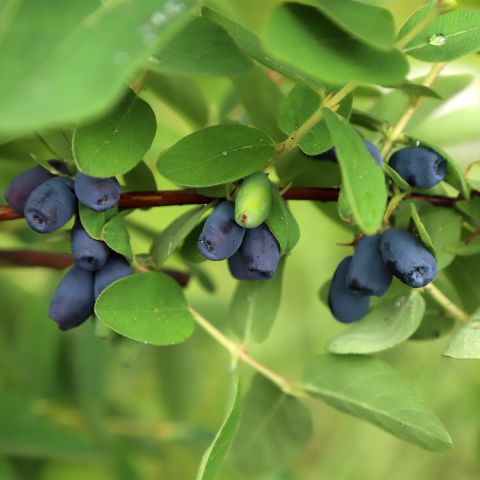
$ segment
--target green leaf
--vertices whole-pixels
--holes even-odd
[[[73,142],[73,150],[76,164],[83,173],[98,177],[107,177],[126,173],[138,164],[150,147],[156,132],[156,121],[154,112],[148,104],[130,92],[115,109],[103,118],[93,123],[77,127],[74,133]]]
[[[292,250],[298,242],[300,237],[300,230],[298,224],[295,219],[290,210],[287,203],[276,189],[272,189],[272,205],[268,216],[265,222],[271,232],[275,237],[279,244],[281,253],[284,254]]]
[[[255,376],[245,402],[239,428],[231,450],[232,457],[244,478],[262,478],[266,474],[272,475],[284,466],[289,465],[302,450],[312,435],[312,421],[308,411],[299,400],[282,392],[277,386],[260,376]]]
[[[410,41],[405,48],[405,52],[417,59],[433,63],[450,61],[480,49],[480,12],[470,9],[460,9],[437,16],[430,21],[421,32]],[[432,5],[426,5],[415,12],[401,29],[399,33],[399,38],[403,37],[411,31],[417,23],[428,15]]]
[[[283,132],[289,135],[293,134],[302,125],[307,121],[320,106],[321,100],[319,95],[307,86],[300,85],[296,85],[280,105],[277,116],[278,123]],[[333,141],[324,120],[321,120],[308,131],[300,140],[299,145],[303,152],[309,155],[315,155],[324,152],[333,146]],[[348,95],[340,103],[338,114],[348,119],[351,111],[352,101],[352,95]]]
[[[107,222],[117,214],[118,210],[117,208],[113,208],[103,212],[96,212],[83,205],[79,203],[78,205],[79,209],[79,215],[81,223],[83,227],[91,237],[97,240],[103,240],[103,234],[102,234],[104,226]]]
[[[156,166],[160,173],[170,180],[180,185],[194,187],[212,186],[240,179],[262,168],[275,153],[275,147],[271,138],[260,130],[242,125],[218,125],[203,129],[186,136],[161,155]]]
[[[225,30],[210,19],[203,17],[196,17],[178,32],[174,36],[158,53],[149,64],[156,70],[169,73],[183,73],[217,75],[234,75],[244,72],[253,67],[253,62],[243,53]]]
[[[390,87],[395,88],[401,90],[411,97],[428,97],[442,100],[442,96],[433,89],[424,85],[411,82],[407,82],[397,85]]]
[[[430,252],[436,257],[437,253],[432,241],[430,238],[429,234],[426,229],[421,220],[416,207],[414,203],[410,202],[409,204],[410,208],[410,214],[412,219],[421,241]]]
[[[181,246],[179,252],[183,259],[190,263],[199,263],[205,261],[206,259],[200,252],[197,245],[199,237],[202,231],[204,226],[204,222],[200,222],[186,235],[182,245]]]
[[[214,10],[206,7],[202,9],[202,14],[213,20],[227,30],[232,37],[242,50],[246,52],[248,56],[260,63],[284,75],[297,81],[323,87],[323,81],[320,81],[306,70],[300,70],[287,64],[276,56],[263,45],[261,39],[253,32],[248,29],[244,26]]]
[[[450,342],[444,354],[444,356],[461,359],[480,359],[480,322],[478,319],[469,322],[461,328],[461,329],[453,338]]]
[[[189,312],[187,302],[182,289],[173,279],[163,273],[155,272],[151,272],[127,276],[115,282],[104,290],[96,301],[95,312],[102,322],[120,334],[134,340],[154,345],[167,345],[182,342],[192,334],[194,325],[193,318]]]
[[[408,339],[419,328],[425,309],[425,303],[421,295],[417,292],[413,292],[408,296],[403,296],[384,301],[369,312],[366,317],[342,333],[334,337],[327,343],[326,348],[330,353],[345,354],[362,354],[379,352],[391,348]]]
[[[266,31],[265,44],[268,50],[290,67],[314,77],[319,81],[335,84],[346,83],[350,81],[387,84],[403,82],[408,71],[408,63],[402,54],[395,50],[381,50],[372,47],[354,38],[347,32],[339,28],[317,9],[310,6],[288,3],[277,7],[274,11]],[[379,70],[378,65],[383,65]]]
[[[473,190],[480,191],[480,162],[477,161],[469,165],[465,173],[466,175],[466,179],[469,185]]]
[[[306,368],[304,378],[308,391],[335,408],[370,422],[402,439],[433,451],[442,451],[451,448],[451,440],[448,433],[438,419],[421,401],[392,367],[380,360],[369,356],[349,355],[322,355],[315,358]]]
[[[283,94],[278,86],[259,66],[246,73],[233,77],[232,81],[239,98],[248,114],[253,125],[270,135],[274,140],[279,141],[283,140],[285,136],[277,126],[276,117],[276,112],[283,98]]]
[[[283,256],[280,261],[274,278],[267,281],[258,280],[252,281],[244,281],[238,282],[230,307],[230,315],[234,329],[240,339],[245,340],[252,339],[257,342],[263,342],[268,336],[279,309],[281,300],[284,268],[285,268],[285,256]]]
[[[124,180],[129,191],[153,191],[157,190],[155,178],[152,171],[144,161],[142,161],[131,170],[124,175]]]
[[[441,207],[432,207],[428,206],[420,211],[420,216],[422,223],[428,234],[435,249],[436,254],[437,266],[439,270],[446,268],[453,261],[455,256],[452,252],[447,250],[447,246],[459,241],[461,237],[462,223],[462,219],[460,215],[451,208]]]
[[[100,3],[96,0],[83,0],[79,2],[60,2],[53,0],[39,2],[11,2],[3,16],[2,41],[0,45],[0,56],[3,65],[0,81],[0,103],[2,107],[2,115],[0,119],[0,131],[22,133],[87,119],[104,111],[120,97],[127,83],[150,55],[184,23],[197,3],[197,0],[183,0],[174,4],[174,9],[170,0],[125,0],[112,3]],[[31,44],[33,31],[35,42]]]
[[[474,255],[466,257],[456,257],[450,266],[444,271],[454,288],[456,293],[460,299],[462,307],[469,313],[473,313],[480,308],[480,284],[478,281],[478,273],[480,270],[480,255]]]
[[[450,252],[454,255],[465,256],[475,255],[480,253],[480,237],[478,237],[468,242],[461,242],[454,244],[445,246],[445,251]]]
[[[468,217],[469,220],[473,222],[475,226],[480,228],[480,197],[474,197],[469,200],[463,200],[456,202],[455,207]]]
[[[123,218],[121,215],[116,215],[103,226],[102,235],[104,241],[111,249],[127,258],[131,260],[133,255],[130,243],[130,237]]]
[[[412,190],[412,187],[399,175],[397,171],[390,167],[388,164],[384,163],[382,167],[384,171],[393,182],[396,185],[402,189],[402,191],[406,191],[408,192]]]
[[[30,459],[35,458],[47,458],[80,461],[101,461],[109,457],[98,444],[72,430],[62,428],[35,414],[29,404],[24,400],[2,389],[0,393],[0,454],[26,457]]]
[[[323,109],[323,114],[336,148],[336,152],[342,175],[342,187],[350,205],[355,223],[368,235],[374,234],[381,226],[387,200],[387,193],[384,176],[382,171],[370,155],[363,140],[355,130],[349,125],[348,121],[327,109]]]
[[[388,10],[375,6],[355,1],[343,2],[333,2],[329,0],[300,0],[301,3],[314,7],[319,10],[343,30],[363,42],[367,43],[376,48],[389,49],[393,47],[395,36],[395,26],[393,16]]]
[[[209,113],[208,106],[200,88],[193,78],[188,78],[178,75],[178,76],[154,74],[153,71],[146,79],[146,88],[150,90],[163,101],[188,121],[194,128],[202,128],[207,124]]]
[[[223,463],[237,430],[240,419],[241,405],[241,399],[239,386],[237,381],[234,386],[229,407],[224,421],[211,444],[203,456],[196,479],[199,480],[215,480],[220,472]]]
[[[210,204],[203,206],[198,206],[191,209],[181,215],[165,228],[155,239],[151,247],[151,252],[152,260],[156,268],[161,268],[167,258],[177,249],[187,236],[196,226],[200,221],[205,212],[210,208]]]

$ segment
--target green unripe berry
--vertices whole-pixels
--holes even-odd
[[[271,207],[272,197],[272,186],[266,174],[262,172],[257,172],[244,179],[238,190],[235,201],[235,219],[237,224],[245,228],[255,228],[262,224],[268,216]]]

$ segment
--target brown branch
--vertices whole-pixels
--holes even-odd
[[[119,204],[120,209],[144,208],[153,207],[187,205],[204,204],[215,200],[215,198],[202,195],[192,190],[183,190],[160,191],[142,192],[131,192],[122,194]],[[330,202],[338,200],[339,192],[339,188],[323,188],[303,187],[301,188],[291,188],[283,195],[286,200],[304,200],[324,202]],[[453,206],[458,199],[449,197],[433,196],[418,194],[411,194],[408,198],[422,200],[438,206]],[[23,216],[7,206],[0,206],[0,221],[19,219]]]
[[[27,267],[42,267],[62,270],[73,265],[73,260],[71,256],[67,254],[32,250],[0,250],[0,267],[4,266]],[[186,272],[166,268],[161,271],[174,279],[180,286],[185,287],[189,284],[190,275]]]

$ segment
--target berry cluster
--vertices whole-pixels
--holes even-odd
[[[266,175],[260,171],[243,180],[236,195],[235,202],[225,201],[219,204],[205,222],[197,244],[199,250],[203,256],[210,260],[218,261],[228,259],[229,268],[233,277],[239,280],[267,280],[274,277],[280,257],[280,249],[277,241],[264,222],[268,216],[271,206],[271,185]]]
[[[120,186],[115,178],[96,178],[77,172],[74,180],[68,177],[69,173],[67,166],[58,159],[48,162],[52,172],[40,166],[32,168],[20,174],[12,181],[5,195],[7,201],[12,208],[25,216],[27,223],[34,231],[44,234],[54,232],[69,222],[77,212],[77,201],[96,212],[102,212],[116,206],[120,197]],[[71,232],[72,254],[75,264],[65,275],[56,289],[50,304],[49,315],[58,325],[60,329],[67,330],[77,326],[84,322],[93,312],[95,300],[105,288],[115,281],[132,273],[131,266],[124,257],[110,250],[106,244],[89,236],[77,217]]]
[[[436,260],[427,248],[412,234],[394,227],[380,235],[361,238],[357,244],[354,255],[344,258],[335,271],[329,290],[328,301],[330,309],[335,318],[341,322],[348,323],[360,320],[367,312],[371,295],[383,296],[391,285],[393,275],[410,287],[417,288],[424,287],[434,279],[437,271]],[[436,152],[422,147],[408,148],[397,150],[390,159],[389,164],[410,186],[418,188],[431,188],[443,180],[447,172],[447,163]],[[374,145],[366,141],[366,145],[374,159],[381,165],[382,161],[380,154]],[[329,155],[334,159],[335,152],[331,151]]]

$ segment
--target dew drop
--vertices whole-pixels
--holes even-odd
[[[445,35],[441,33],[437,33],[430,36],[429,40],[429,44],[433,46],[440,46],[444,45],[447,41],[448,40],[446,36]]]
[[[228,155],[227,154],[227,151],[223,151],[222,154],[224,156]]]
[[[113,131],[113,135],[114,133],[115,135],[119,133],[119,130],[118,129],[114,129]]]
[[[158,27],[162,25],[168,18],[166,14],[161,11],[157,11],[152,14],[152,15],[150,20],[153,25]]]

